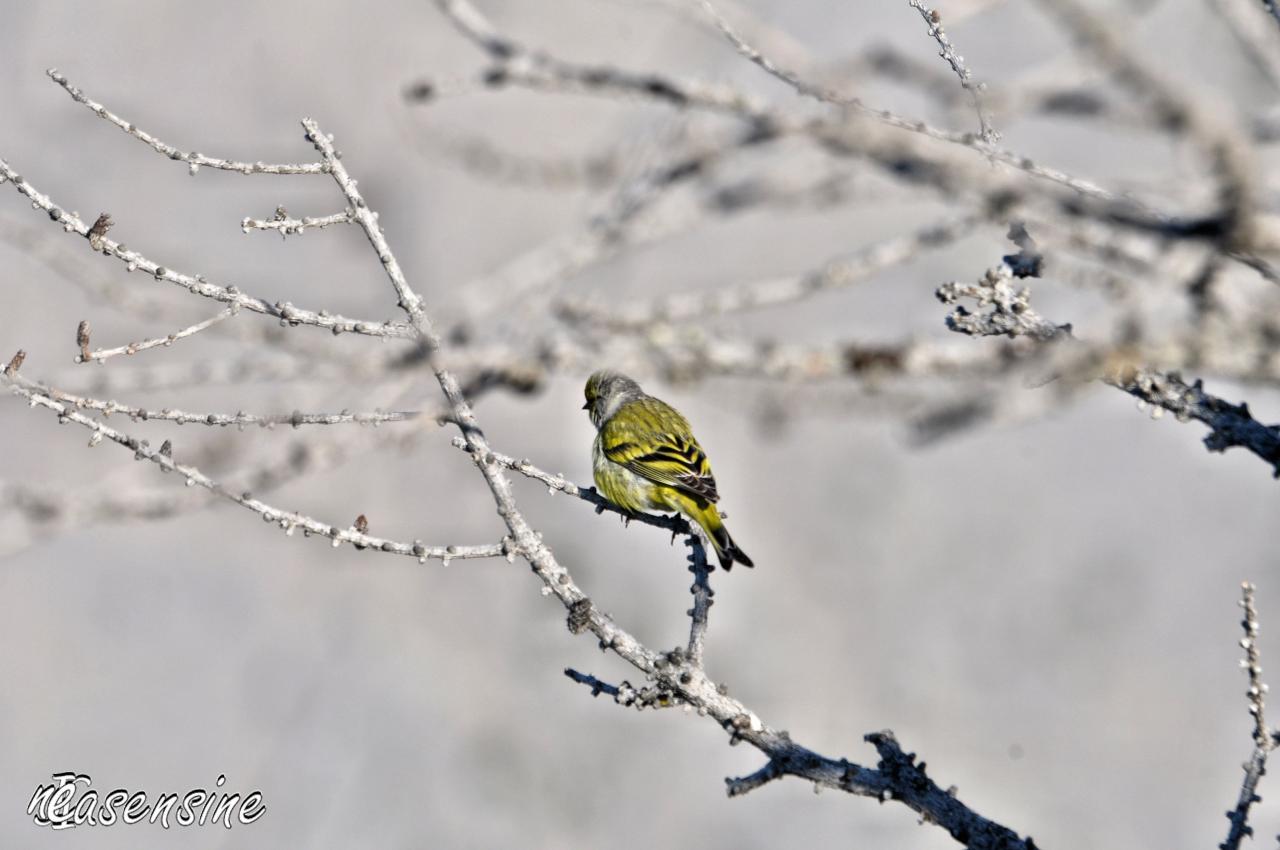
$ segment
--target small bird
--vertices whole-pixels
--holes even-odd
[[[610,503],[633,514],[650,510],[679,512],[698,524],[708,535],[724,570],[729,570],[735,562],[753,568],[753,561],[735,544],[724,525],[715,504],[719,496],[708,458],[693,434],[688,421],[670,405],[645,393],[634,380],[612,371],[597,371],[589,377],[584,390],[586,402],[583,406],[598,432],[593,447],[593,470],[596,487]]]

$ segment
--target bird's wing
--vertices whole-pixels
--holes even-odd
[[[695,497],[713,503],[718,501],[718,491],[706,454],[698,443],[684,417],[664,402],[653,398],[645,398],[629,403],[606,422],[600,433],[603,452],[608,459],[651,481],[673,487]]]

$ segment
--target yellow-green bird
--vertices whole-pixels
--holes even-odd
[[[668,404],[645,393],[634,380],[612,371],[599,371],[591,375],[585,386],[585,408],[598,432],[593,447],[593,473],[598,491],[612,504],[634,514],[650,510],[679,512],[698,524],[706,532],[726,572],[736,562],[752,568],[754,562],[733,542],[716,507],[719,496],[708,458],[694,436],[686,418]]]

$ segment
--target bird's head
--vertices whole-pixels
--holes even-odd
[[[584,389],[585,403],[582,408],[587,410],[593,424],[598,428],[606,421],[626,402],[644,396],[643,392],[635,381],[622,374],[606,370],[594,372],[589,378]]]

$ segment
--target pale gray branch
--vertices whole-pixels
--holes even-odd
[[[1244,837],[1253,835],[1253,828],[1247,823],[1252,805],[1262,799],[1257,794],[1258,784],[1265,773],[1268,755],[1276,745],[1275,735],[1265,722],[1265,697],[1267,689],[1261,678],[1260,654],[1257,646],[1259,626],[1254,599],[1255,586],[1245,581],[1241,587],[1242,595],[1240,605],[1244,612],[1244,618],[1241,623],[1245,636],[1239,641],[1246,654],[1241,663],[1248,675],[1250,685],[1247,694],[1249,710],[1254,726],[1253,735],[1254,749],[1249,760],[1243,766],[1245,777],[1242,784],[1236,807],[1226,814],[1231,826],[1226,840],[1219,846],[1220,850],[1238,850]]]
[[[300,219],[290,218],[285,207],[279,206],[272,219],[260,220],[247,217],[241,220],[242,231],[247,234],[253,230],[277,230],[283,238],[295,234],[300,234],[309,229],[320,229],[337,224],[348,224],[354,220],[354,214],[351,210],[320,217],[305,217]]]
[[[261,162],[243,162],[206,156],[197,152],[185,152],[162,141],[108,110],[101,104],[90,99],[78,88],[72,85],[64,75],[52,68],[45,73],[55,82],[65,89],[75,101],[84,105],[94,113],[170,159],[186,163],[191,174],[195,175],[201,167],[239,172],[245,174],[323,174],[324,168],[321,163],[284,164],[273,164]]]
[[[407,543],[369,535],[353,527],[343,528],[325,523],[299,512],[282,510],[253,497],[251,493],[235,494],[194,466],[178,463],[173,459],[170,441],[165,441],[159,449],[152,449],[148,441],[140,440],[81,413],[72,405],[26,385],[15,370],[7,370],[1,379],[16,394],[26,399],[32,407],[42,406],[57,414],[59,421],[75,423],[92,432],[91,445],[108,440],[133,451],[136,459],[150,461],[166,472],[175,472],[184,477],[187,486],[200,486],[221,497],[261,516],[263,520],[276,525],[288,536],[301,529],[304,536],[319,535],[330,539],[334,548],[345,542],[357,547],[417,558],[421,563],[429,558],[447,561],[457,559],[504,557],[514,551],[509,540],[496,544],[457,546],[427,546],[418,541]]]
[[[1041,317],[1029,304],[1029,290],[1025,288],[1016,289],[1013,285],[1014,270],[1005,262],[987,270],[979,281],[969,284],[953,281],[939,286],[936,295],[943,304],[956,305],[946,320],[949,329],[974,336],[1029,336],[1043,342],[1070,336],[1072,326],[1056,324]],[[973,299],[984,312],[975,313],[956,303],[962,298]]]
[[[108,349],[99,349],[76,356],[76,363],[101,362],[119,355],[131,355],[154,348],[171,346],[174,342],[194,335],[218,324],[238,314],[238,308],[233,305],[209,318],[168,335]]]
[[[189,275],[161,265],[113,240],[100,238],[101,252],[122,261],[128,271],[142,271],[158,280],[175,284],[196,295],[278,319],[285,326],[309,325],[329,330],[335,334],[352,333],[380,337],[408,338],[412,330],[404,324],[390,321],[376,322],[351,319],[324,311],[316,312],[296,307],[288,302],[273,303],[244,293],[234,286],[225,287],[211,283],[201,275]],[[57,205],[46,195],[42,194],[4,160],[0,158],[0,182],[12,182],[16,190],[30,200],[34,208],[44,211],[51,219],[69,233],[74,232],[88,239],[91,230],[78,215]]]
[[[233,414],[192,412],[171,408],[149,409],[128,405],[112,400],[105,400],[68,393],[25,378],[15,372],[9,377],[12,382],[30,391],[42,394],[77,409],[98,411],[107,416],[119,414],[135,421],[165,421],[177,423],[224,427],[233,426],[242,429],[247,426],[270,427],[277,425],[286,425],[297,428],[306,425],[329,425],[348,424],[373,425],[414,420],[423,415],[418,411],[390,411],[319,413],[304,413],[296,410],[286,414],[261,415],[239,412]]]
[[[1033,845],[1011,831],[980,816],[937,787],[911,755],[903,753],[889,732],[867,736],[881,754],[880,770],[825,758],[792,742],[788,734],[770,728],[741,703],[730,697],[687,657],[687,652],[660,654],[646,647],[591,602],[517,507],[504,464],[498,461],[455,377],[440,363],[441,340],[424,308],[421,297],[411,288],[359,191],[335,153],[332,140],[309,118],[303,125],[350,204],[384,268],[420,340],[428,362],[452,410],[452,421],[459,429],[466,448],[491,491],[498,512],[510,534],[515,550],[528,561],[547,594],[556,596],[569,612],[574,632],[590,631],[607,648],[654,680],[654,684],[713,719],[735,739],[747,741],[793,774],[856,794],[882,799],[887,792],[977,848],[1031,849]]]
[[[731,285],[711,291],[682,293],[630,307],[621,312],[586,303],[562,300],[558,307],[563,317],[576,321],[587,321],[615,330],[643,330],[659,323],[696,321],[700,323],[712,317],[748,310],[760,310],[802,300],[816,294],[854,284],[891,267],[918,257],[926,250],[945,246],[965,236],[982,222],[984,215],[971,213],[947,219],[906,235],[882,241],[847,256],[833,260],[805,275]]]
[[[990,159],[1024,172],[1030,176],[1060,184],[1079,194],[1128,206],[1141,206],[1131,199],[1124,198],[1089,181],[1078,178],[1059,170],[1039,165],[1029,158],[996,147],[974,134],[953,132],[867,105],[859,99],[816,86],[793,72],[779,66],[740,36],[718,12],[709,0],[693,0],[701,5],[725,37],[741,54],[771,75],[790,86],[801,94],[821,102],[846,108],[893,128],[977,151]]]
[[[938,44],[941,49],[939,55],[948,64],[959,79],[962,86],[970,96],[975,111],[979,120],[981,141],[992,144],[1000,140],[1000,135],[992,125],[990,117],[984,105],[982,93],[984,86],[974,81],[971,74],[962,57],[957,54],[943,27],[940,12],[927,6],[922,0],[909,0],[909,5],[920,13],[928,28],[929,34]]]

